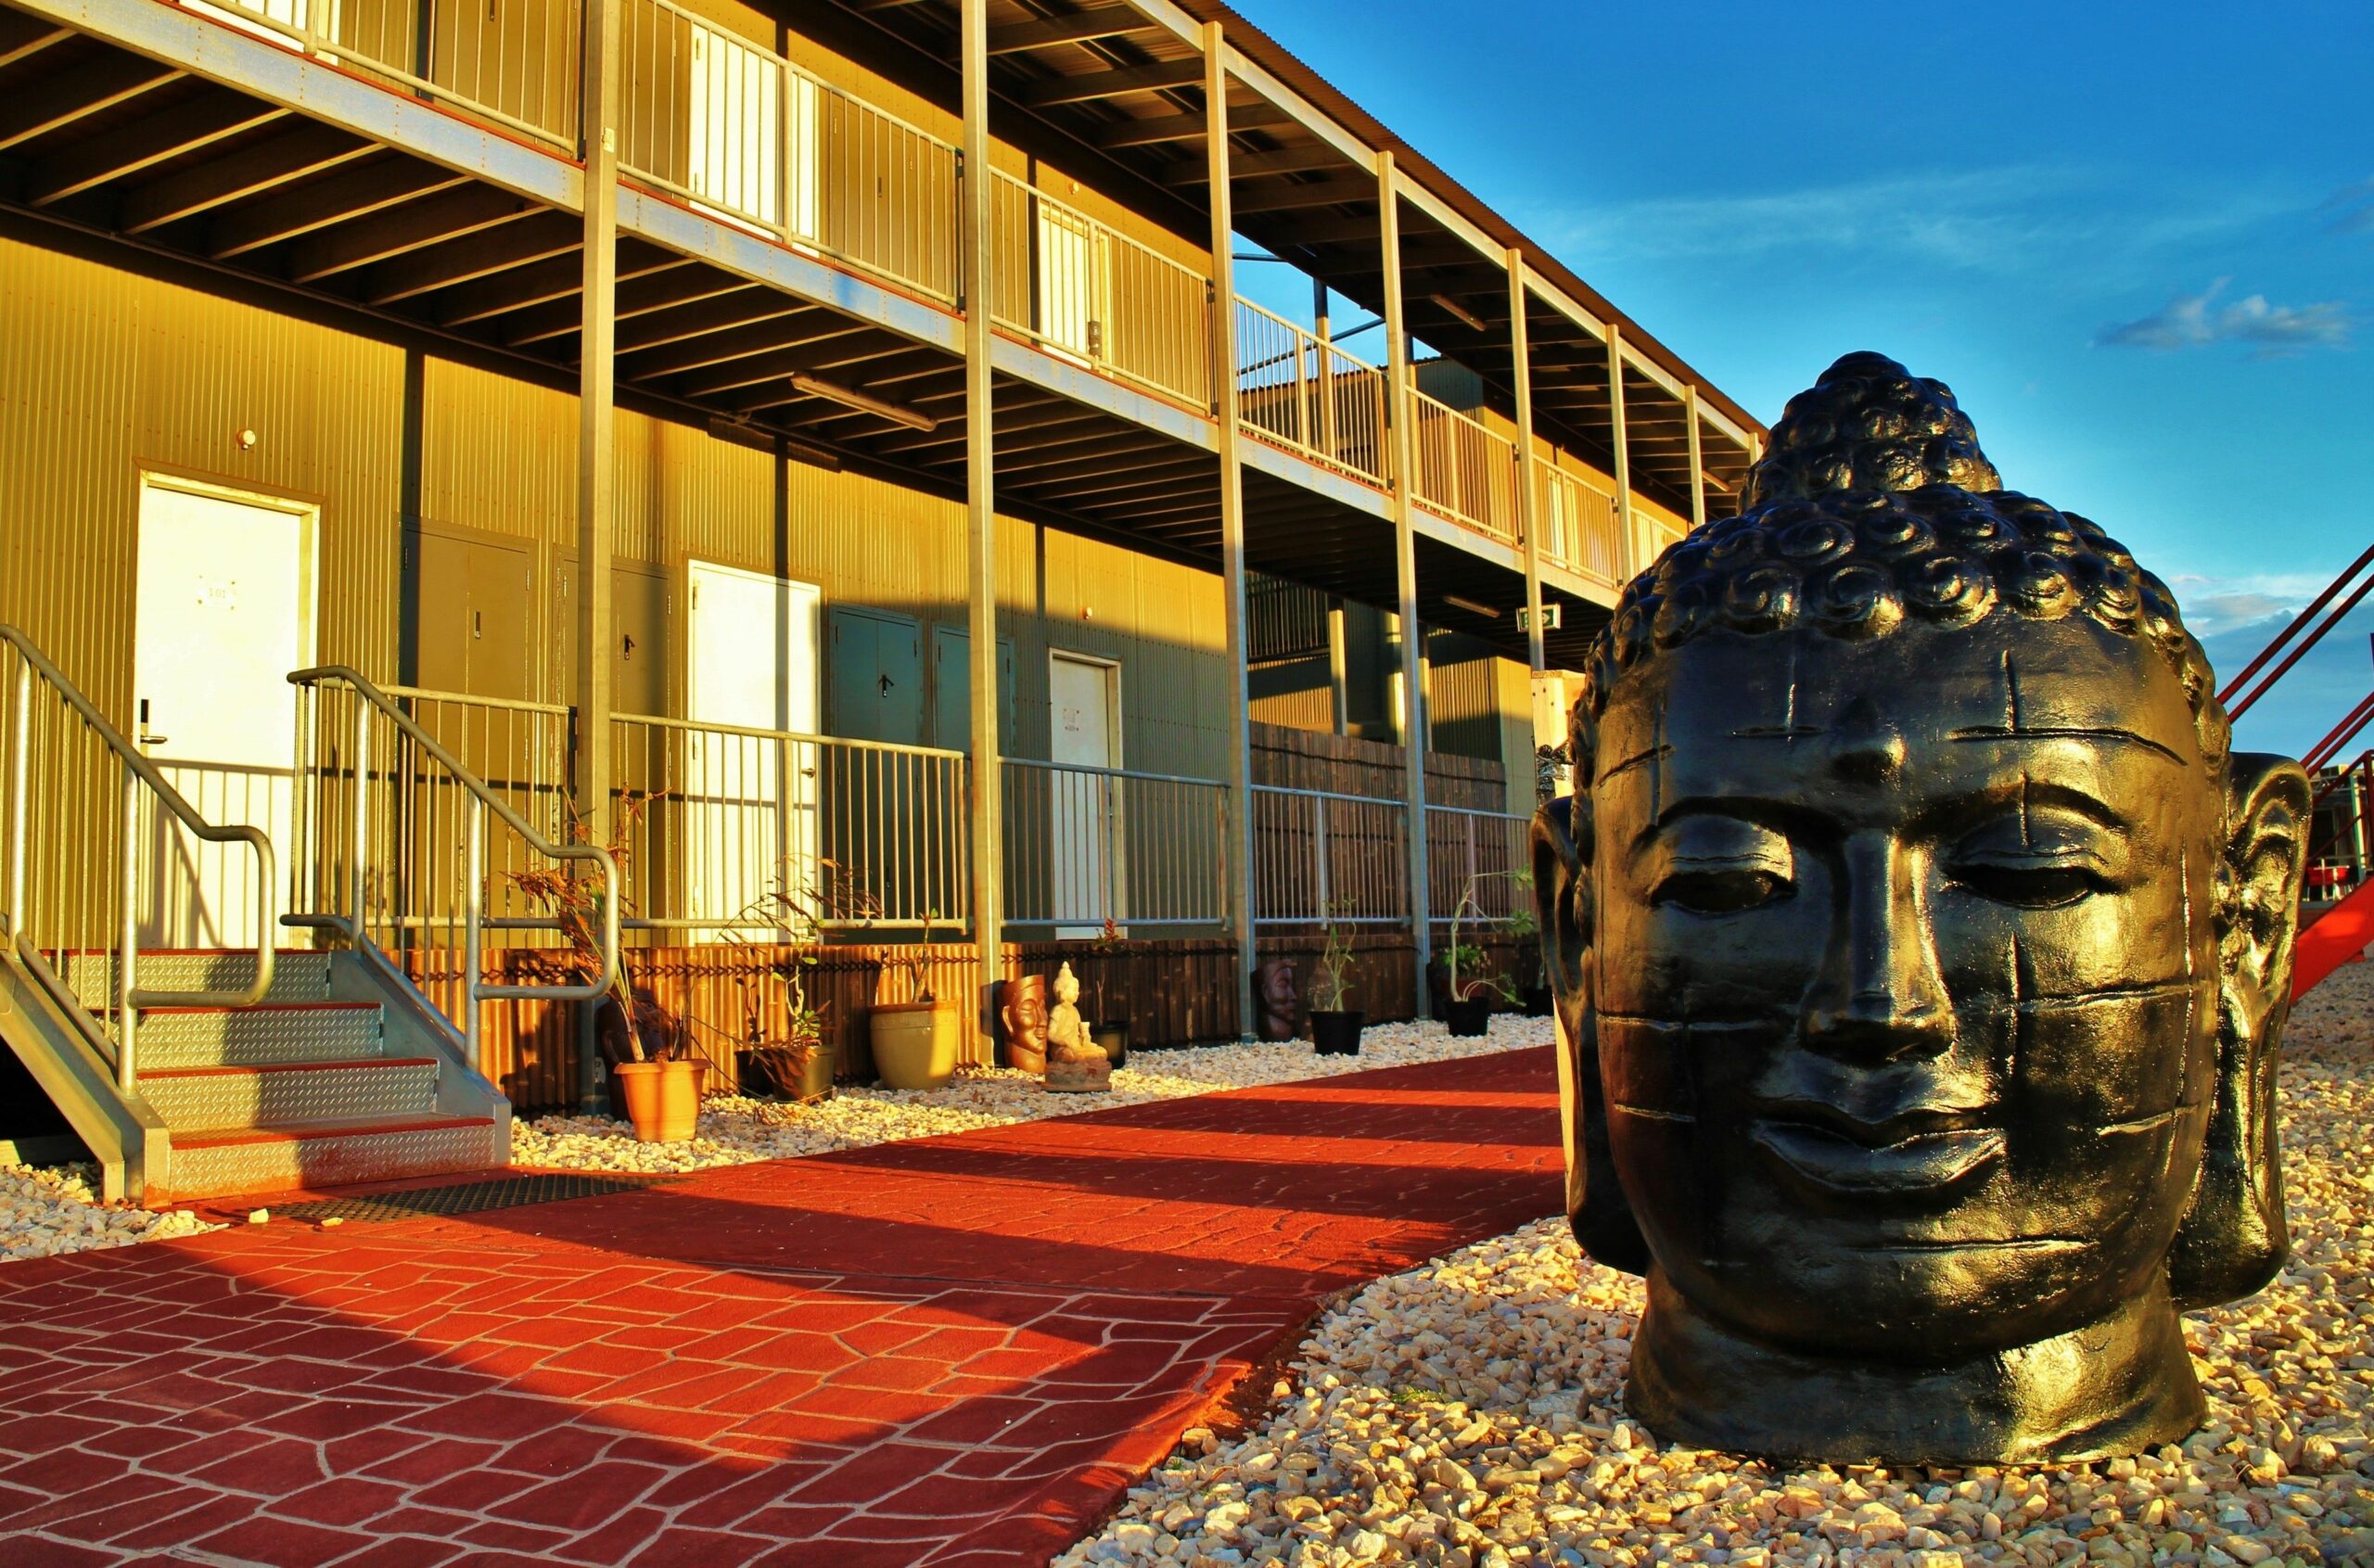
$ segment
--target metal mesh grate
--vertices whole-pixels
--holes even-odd
[[[432,1215],[452,1216],[642,1190],[678,1182],[683,1178],[542,1174],[306,1203],[274,1209],[274,1217],[312,1222],[335,1217],[349,1222],[385,1222]]]

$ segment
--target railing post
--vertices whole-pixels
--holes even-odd
[[[7,893],[8,935],[12,945],[23,936],[25,927],[26,859],[28,839],[30,732],[32,688],[32,668],[19,657],[11,727],[9,773],[9,873]]]
[[[1329,291],[1323,280],[1313,277],[1314,354],[1318,375],[1320,437],[1323,453],[1332,461],[1344,461],[1337,440],[1335,403]]]
[[[370,706],[358,692],[354,695],[355,720],[352,758],[353,777],[349,900],[352,938],[359,943],[365,938],[367,911],[366,891],[369,836],[368,782],[370,760]]]
[[[484,801],[472,794],[469,806],[465,854],[466,874],[466,917],[461,992],[464,1056],[472,1070],[479,1070],[481,950],[484,892]]]
[[[1415,565],[1413,430],[1414,403],[1404,304],[1395,157],[1389,148],[1376,154],[1385,322],[1390,351],[1387,389],[1394,455],[1393,491],[1402,682],[1402,706],[1409,885],[1416,1017],[1430,1014],[1431,924],[1426,851],[1423,645]]]
[[[1313,797],[1314,816],[1315,886],[1318,898],[1318,918],[1324,923],[1329,917],[1333,900],[1332,883],[1332,855],[1329,838],[1328,817],[1329,799],[1324,794]]]
[[[135,1005],[139,877],[138,830],[139,779],[136,771],[127,762],[122,769],[120,808],[120,899],[119,950],[116,975],[118,1038],[116,1078],[119,1087],[128,1094],[136,1089],[135,1043],[137,1022]]]

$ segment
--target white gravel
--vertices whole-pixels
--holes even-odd
[[[1100,1531],[1056,1560],[1063,1566],[1108,1562],[1203,1568],[1265,1562],[1311,1568],[1407,1562],[1498,1568],[1519,1564],[1804,1563],[1846,1568],[1940,1568],[1954,1563],[2374,1564],[2374,965],[2358,965],[2320,988],[2295,1013],[2282,1071],[2286,1172],[2295,1254],[2278,1281],[2251,1300],[2189,1316],[2186,1329],[2211,1405],[2208,1424],[2183,1445],[2106,1464],[1956,1470],[1780,1467],[1658,1443],[1622,1415],[1622,1387],[1640,1305],[1640,1281],[1584,1260],[1561,1219],[1545,1220],[1369,1286],[1313,1329],[1264,1426],[1233,1442],[1198,1429]]]
[[[196,1233],[220,1228],[200,1220],[196,1215],[181,1210],[154,1211],[124,1204],[105,1205],[96,1196],[96,1167],[89,1164],[41,1166],[0,1164],[0,1260],[33,1258]]]
[[[1245,1087],[1549,1045],[1555,1036],[1551,1021],[1495,1014],[1486,1038],[1454,1038],[1437,1022],[1383,1024],[1367,1028],[1358,1055],[1318,1055],[1307,1042],[1132,1052],[1104,1094],[1049,1093],[1040,1076],[1009,1069],[964,1067],[947,1085],[930,1091],[847,1088],[819,1105],[795,1106],[737,1096],[713,1095],[705,1100],[696,1139],[682,1144],[638,1143],[626,1124],[606,1116],[554,1115],[514,1123],[512,1154],[515,1166],[644,1173],[688,1171],[752,1161],[810,1154]]]

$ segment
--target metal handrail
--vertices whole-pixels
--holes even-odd
[[[969,760],[970,753],[944,748],[709,721],[615,712],[613,721],[683,732],[828,746],[839,748],[872,750],[954,760]]]
[[[620,888],[615,858],[600,845],[555,845],[511,808],[501,797],[402,710],[392,697],[349,666],[324,666],[290,672],[288,682],[310,690],[330,682],[343,683],[361,699],[356,720],[354,769],[352,910],[340,923],[357,944],[367,942],[364,867],[368,861],[369,819],[367,801],[370,716],[376,711],[449,774],[471,799],[466,829],[463,1031],[466,1059],[477,1063],[479,1004],[499,1000],[595,1001],[612,992],[619,972]],[[551,860],[591,861],[598,868],[603,885],[600,975],[595,982],[578,986],[486,985],[479,972],[483,933],[489,924],[483,907],[484,822],[489,810],[539,853]]]
[[[997,760],[1007,766],[1211,788],[1226,790],[1225,781],[1190,776],[1167,774],[1091,765],[1005,756]]]
[[[249,1008],[262,1002],[274,979],[277,881],[274,853],[268,835],[252,824],[219,825],[208,823],[134,743],[111,723],[20,629],[0,622],[0,642],[13,648],[23,661],[18,678],[9,760],[9,861],[7,923],[13,947],[32,962],[46,985],[57,981],[27,931],[25,886],[32,682],[36,674],[122,764],[120,918],[116,936],[120,945],[113,979],[117,1019],[115,1068],[119,1086],[129,1091],[136,1083],[134,1045],[139,1010],[163,1006]],[[138,786],[146,787],[195,837],[212,844],[246,843],[257,853],[262,932],[252,982],[243,989],[143,990],[136,984],[138,943]]]

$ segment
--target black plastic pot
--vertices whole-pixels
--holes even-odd
[[[1480,1037],[1487,1034],[1490,1005],[1488,997],[1463,1001],[1448,1001],[1445,1005],[1449,1031],[1453,1037]]]
[[[1314,1011],[1309,1014],[1313,1047],[1317,1054],[1355,1054],[1359,1052],[1365,1014],[1362,1011]]]
[[[764,1053],[745,1050],[736,1052],[737,1076],[744,1094],[769,1096],[806,1103],[832,1098],[834,1091],[834,1061],[830,1052],[821,1047],[811,1052],[803,1069],[794,1076],[780,1070],[781,1057],[774,1053]]]
[[[1552,1015],[1554,1004],[1553,993],[1549,987],[1526,987],[1523,994],[1523,1014],[1527,1017],[1547,1017]]]
[[[1112,1021],[1094,1024],[1091,1030],[1091,1040],[1104,1052],[1112,1067],[1118,1068],[1124,1065],[1128,1055],[1130,1026],[1126,1021]]]

